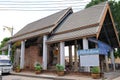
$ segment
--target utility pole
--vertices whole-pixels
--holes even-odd
[[[12,38],[13,34],[13,27],[3,26],[4,27],[3,30],[7,30],[6,29],[10,32]]]
[[[4,27],[3,30],[7,30],[6,29],[10,32],[12,38],[13,34],[13,27],[3,26]],[[11,52],[12,45],[11,41],[8,45],[8,54],[9,58],[12,53]]]

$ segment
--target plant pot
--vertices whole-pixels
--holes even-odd
[[[18,72],[22,71],[19,69],[14,70],[17,72]]]
[[[59,71],[57,72],[58,76],[64,76],[64,71]]]
[[[40,74],[41,72],[41,70],[39,70],[34,72],[37,74]]]
[[[100,77],[100,73],[91,73],[92,78],[95,79],[99,79]]]

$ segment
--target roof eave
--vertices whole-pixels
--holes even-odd
[[[47,41],[47,44],[57,43],[67,41],[79,39],[91,37],[96,37],[96,34],[89,34],[91,35],[81,36],[72,38],[60,40],[54,41]]]
[[[98,22],[100,27],[99,27],[96,38],[98,39],[102,28],[102,26],[104,22],[107,12],[109,6],[108,3],[107,4],[104,9],[102,14],[100,15],[102,15],[99,20]]]

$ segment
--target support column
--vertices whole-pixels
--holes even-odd
[[[74,67],[74,71],[78,71],[78,64],[77,51],[77,41],[75,41],[74,52],[74,58],[75,62]]]
[[[60,64],[64,66],[65,68],[65,60],[64,47],[64,42],[60,42]]]
[[[85,38],[83,38],[83,49],[88,49],[88,40]]]
[[[70,44],[69,49],[69,61],[70,65],[73,65],[72,60],[72,46]]]
[[[21,49],[20,62],[20,68],[23,69],[24,69],[24,61],[25,49],[25,41],[21,41]]]
[[[8,44],[8,55],[10,58],[11,52],[11,44]]]
[[[83,38],[83,49],[88,49],[89,47],[88,40],[85,38]],[[90,72],[90,67],[87,67],[86,65],[85,70],[85,71]]]
[[[114,72],[116,70],[115,67],[115,63],[114,54],[113,50],[109,53],[111,53],[111,63],[113,67]]]
[[[106,70],[108,73],[109,69],[108,60],[108,55],[105,55],[105,59],[106,65]]]
[[[47,39],[47,35],[44,35],[43,38],[43,70],[47,70],[47,44],[46,43]]]

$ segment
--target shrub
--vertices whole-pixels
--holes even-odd
[[[19,64],[16,68],[16,69],[20,69],[20,65]]]
[[[36,71],[38,71],[42,70],[42,66],[38,63],[36,63],[35,66],[34,66]]]
[[[57,71],[64,71],[65,67],[63,65],[57,64],[56,63],[56,67]]]
[[[95,66],[91,68],[91,73],[100,73],[100,71],[99,67]]]

